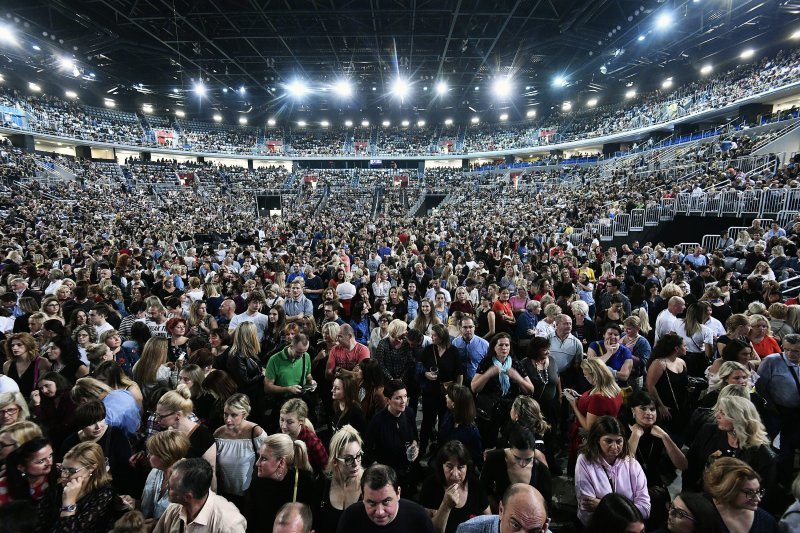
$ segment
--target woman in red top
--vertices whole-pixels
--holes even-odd
[[[555,299],[555,295],[552,289],[552,284],[548,279],[544,279],[539,282],[539,284],[534,286],[535,291],[535,295],[533,297],[534,300],[541,301],[542,297],[546,295],[549,295]]]
[[[499,297],[492,305],[492,309],[495,314],[497,327],[498,331],[509,333],[513,331],[516,321],[510,301],[510,292],[508,288],[502,288],[499,293]]]
[[[581,395],[572,389],[564,389],[563,395],[567,400],[575,415],[575,422],[569,433],[570,441],[568,464],[568,471],[573,475],[578,452],[584,436],[599,417],[607,415],[617,417],[622,404],[622,394],[610,369],[598,358],[591,358],[583,361],[581,365],[584,376],[593,388]]]
[[[48,439],[37,437],[23,444],[8,456],[7,461],[6,477],[0,478],[0,506],[4,505],[11,501],[29,500],[35,503],[41,500],[48,486],[56,481],[56,475],[53,462],[53,449]]]
[[[771,334],[769,320],[763,315],[757,314],[750,316],[749,321],[750,327],[749,338],[754,349],[760,358],[763,358],[774,353],[781,353],[781,347]]]

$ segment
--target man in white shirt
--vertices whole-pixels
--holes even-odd
[[[655,342],[657,343],[664,334],[672,331],[676,331],[678,319],[677,316],[683,312],[685,308],[685,302],[682,297],[676,296],[672,296],[668,302],[667,309],[663,310],[657,317],[655,327]]]
[[[246,301],[247,305],[246,311],[233,317],[228,327],[229,333],[232,334],[239,325],[246,322],[250,322],[255,325],[258,333],[259,341],[263,340],[264,333],[268,323],[268,317],[260,312],[265,300],[263,294],[259,291],[253,291],[248,297]]]
[[[97,333],[98,338],[104,333],[113,329],[113,326],[106,321],[109,311],[106,304],[98,303],[92,307],[88,315],[91,323],[95,328]]]

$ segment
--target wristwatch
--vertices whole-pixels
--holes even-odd
[[[75,512],[77,508],[77,504],[69,504],[71,505],[62,506],[60,510],[60,512],[64,513],[67,512]]]

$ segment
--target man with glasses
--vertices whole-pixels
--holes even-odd
[[[793,333],[783,336],[783,352],[770,355],[764,358],[758,368],[759,379],[755,382],[756,391],[777,408],[780,428],[780,448],[778,460],[778,480],[787,490],[791,486],[795,451],[800,447],[800,389],[800,334]]]
[[[172,467],[168,482],[168,492],[171,503],[159,520],[154,529],[156,533],[186,532],[197,531],[220,533],[244,533],[247,528],[247,522],[234,504],[210,490],[213,473],[211,465],[202,458],[181,459]]]
[[[499,505],[499,515],[481,515],[461,524],[455,532],[460,533],[514,533],[518,532],[531,533],[545,533],[549,531],[549,520],[544,499],[540,492],[529,484],[518,483],[510,486],[506,491]]]

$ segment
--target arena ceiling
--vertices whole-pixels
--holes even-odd
[[[450,116],[457,119],[476,113],[495,114],[507,111],[514,120],[535,107],[541,113],[566,100],[579,101],[596,94],[603,103],[618,101],[631,85],[641,92],[657,89],[665,78],[672,77],[676,86],[699,77],[700,66],[711,62],[718,71],[736,65],[742,48],[753,47],[759,55],[799,44],[788,37],[799,28],[800,0],[690,0],[686,1],[626,0],[332,0],[320,1],[235,0],[6,0],[1,11],[20,45],[0,48],[7,60],[3,71],[15,73],[20,81],[35,79],[59,88],[73,87],[87,104],[100,105],[109,94],[121,101],[120,107],[152,103],[158,112],[179,107],[206,120],[210,110],[225,110],[257,117],[313,118],[317,116],[358,118]],[[411,81],[411,93],[402,101],[388,94],[398,76]],[[298,79],[308,84],[313,91],[300,100],[287,97],[287,85]],[[354,96],[344,101],[330,87],[344,76],[354,84]],[[499,100],[492,89],[495,79],[511,76],[511,97]],[[192,89],[201,79],[207,91],[202,99]],[[449,89],[442,96],[435,91],[438,82],[445,81]],[[63,68],[65,56],[74,60],[73,68]],[[672,21],[659,28],[666,14]],[[552,82],[560,75],[565,81],[559,85]]]

